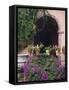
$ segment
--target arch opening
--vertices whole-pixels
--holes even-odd
[[[50,46],[57,45],[58,45],[58,24],[56,20],[54,20],[56,19],[50,16],[44,16],[42,17],[38,19],[37,19],[36,23],[36,27],[37,31],[35,36],[34,37],[34,45],[42,43],[44,46],[48,46],[52,45]]]

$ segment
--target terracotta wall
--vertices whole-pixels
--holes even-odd
[[[48,10],[51,15],[57,20],[59,26],[58,35],[58,41],[59,47],[63,48],[61,47],[65,46],[65,11],[57,10]]]

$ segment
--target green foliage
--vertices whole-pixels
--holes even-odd
[[[32,43],[33,37],[34,33],[35,35],[36,30],[34,30],[35,28],[34,29],[35,25],[34,25],[36,18],[36,14],[37,10],[35,9],[21,8],[19,8],[18,11],[18,43],[19,45],[22,41],[23,43],[22,44],[26,43],[26,45]]]
[[[28,79],[32,81],[39,80],[38,74],[33,74],[35,73],[30,72],[29,77]]]
[[[28,45],[28,52],[32,53],[32,49],[33,50],[31,45]]]

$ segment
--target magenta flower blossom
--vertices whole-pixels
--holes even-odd
[[[29,73],[29,64],[28,63],[24,63],[23,67],[22,68],[23,73],[26,77]]]
[[[40,71],[40,67],[36,65],[35,65],[33,66],[32,67],[32,73],[39,73]]]
[[[41,80],[48,80],[48,74],[45,70],[44,72],[42,72],[41,76]]]

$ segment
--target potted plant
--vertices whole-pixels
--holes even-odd
[[[45,53],[48,57],[50,55],[51,47],[49,46],[50,47],[45,47]]]
[[[58,56],[60,52],[60,48],[57,47],[56,50],[56,56]]]
[[[40,44],[40,48],[43,48],[44,46],[41,42]]]
[[[36,47],[35,45],[35,51],[36,55],[39,55],[40,51],[40,48],[38,44],[37,45]]]

